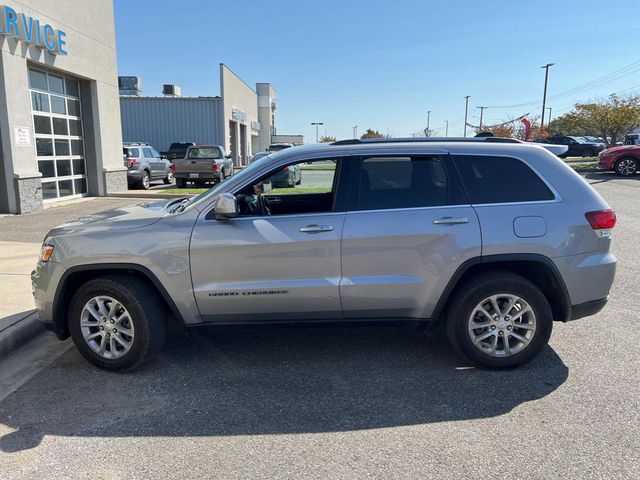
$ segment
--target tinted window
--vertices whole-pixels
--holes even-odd
[[[506,157],[478,156],[454,156],[464,184],[472,204],[519,202],[550,200],[555,198],[552,192],[536,173],[531,170],[527,165],[518,159]]]
[[[222,158],[220,150],[217,148],[209,148],[203,147],[205,148],[190,148],[188,151],[188,158],[196,158],[217,159]]]
[[[441,158],[435,157],[372,157],[362,159],[359,174],[359,187],[356,210],[365,210],[422,207],[446,205],[450,203],[448,176]]]
[[[142,148],[143,152],[145,158],[153,158],[153,155],[150,149],[146,148]]]

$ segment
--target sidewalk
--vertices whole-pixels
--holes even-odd
[[[36,264],[40,249],[40,243],[14,242],[0,241],[0,292],[2,292],[2,300],[0,304],[0,358],[32,338],[43,330],[35,312],[31,288],[30,274]]]

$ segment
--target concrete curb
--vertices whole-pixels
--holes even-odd
[[[6,355],[40,334],[45,331],[44,325],[39,321],[37,313],[34,309],[33,311],[27,313],[23,316],[17,319],[9,325],[0,330],[0,358]]]

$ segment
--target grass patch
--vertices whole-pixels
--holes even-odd
[[[166,189],[154,191],[154,193],[165,195],[172,195],[177,194],[187,196],[192,195],[196,195],[204,192],[208,190],[207,188],[173,188],[171,189]]]
[[[598,157],[567,157],[563,159],[566,163],[577,163],[596,162],[597,164],[598,158]]]
[[[596,161],[584,161],[577,162],[579,161],[571,162],[566,162],[569,166],[577,172],[592,172],[597,170],[597,166],[598,162]]]
[[[307,170],[311,171],[315,170],[324,171],[331,170],[335,170],[336,167],[335,164],[302,164],[301,167],[302,170]]]

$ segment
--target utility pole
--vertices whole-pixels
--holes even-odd
[[[476,107],[480,109],[480,124],[479,128],[480,132],[478,133],[482,132],[483,122],[483,114],[484,110],[488,108],[487,106],[478,106],[479,107]]]
[[[542,131],[544,126],[545,112],[545,108],[547,91],[548,75],[549,67],[553,66],[555,64],[553,63],[549,63],[541,67],[541,68],[545,69],[545,75],[544,88],[543,99],[542,110],[541,125],[540,127]]]
[[[446,125],[445,134],[445,138],[449,137],[448,136],[448,126],[449,122],[450,121],[446,120],[444,121]]]
[[[323,122],[312,122],[311,125],[316,127],[316,143],[319,143],[318,131],[318,127],[321,125],[325,125],[324,124]]]
[[[467,123],[468,105],[470,96],[468,95],[464,97],[465,99],[465,107],[464,126],[464,137],[466,137],[467,127]]]
[[[357,139],[357,131],[358,125],[354,125],[356,126],[353,126],[353,138],[356,139]]]
[[[430,116],[431,110],[427,111],[427,121],[426,136],[429,137],[430,137]]]

